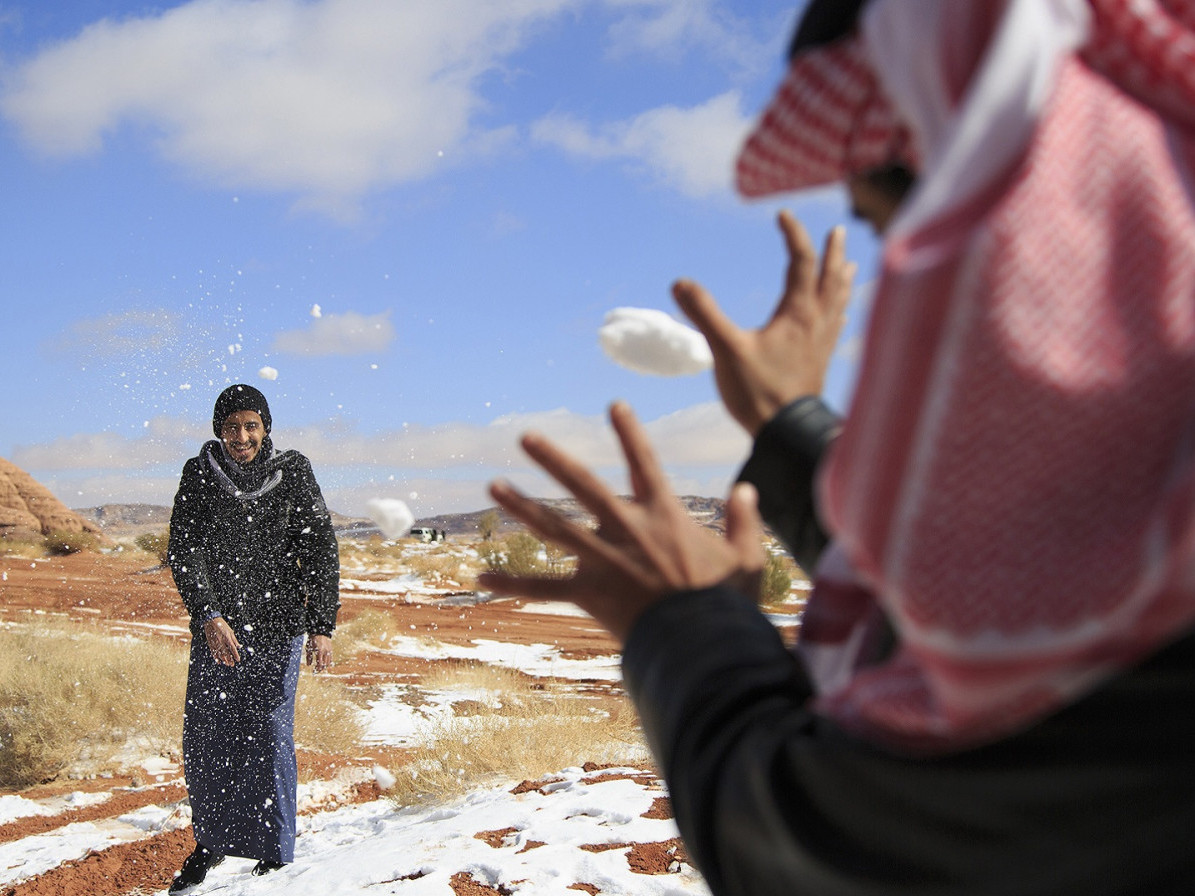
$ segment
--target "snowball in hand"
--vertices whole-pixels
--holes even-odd
[[[681,323],[662,311],[652,309],[621,307],[609,311],[599,332],[599,341],[606,354],[618,364],[636,372],[661,376],[677,376],[694,374],[709,369],[713,362],[712,355],[705,339],[699,332]]]
[[[385,536],[392,539],[397,539],[407,534],[413,526],[415,520],[406,503],[398,499],[376,498],[367,501],[366,508],[370,518],[374,521]]]

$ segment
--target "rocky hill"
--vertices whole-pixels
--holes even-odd
[[[480,524],[483,516],[496,510],[492,507],[470,512],[432,516],[417,521],[416,526],[443,529],[450,535],[475,536],[479,533]],[[683,496],[679,499],[693,518],[705,526],[720,531],[724,528],[724,502],[717,498],[693,496]],[[592,517],[573,499],[544,499],[542,503],[557,510],[569,519],[588,522]],[[522,528],[521,524],[511,520],[503,513],[499,512],[498,534],[504,534]]]
[[[128,538],[148,532],[165,530],[169,522],[170,508],[143,504],[113,504],[80,509],[76,513],[103,529],[107,535],[116,538]],[[482,517],[496,510],[491,507],[463,513],[435,515],[416,520],[415,526],[443,530],[451,537],[472,538],[479,534]],[[680,499],[694,518],[704,525],[720,531],[724,525],[722,499],[686,495]],[[366,538],[379,534],[378,528],[371,519],[348,516],[334,512],[331,518],[340,537]],[[573,520],[588,520],[589,516],[572,498],[543,501]],[[515,531],[522,526],[499,512],[497,531],[499,535]]]
[[[36,481],[27,473],[6,459],[0,458],[0,538],[38,538],[54,532],[76,533],[89,532],[103,539],[103,531],[97,523],[68,508],[47,489]]]

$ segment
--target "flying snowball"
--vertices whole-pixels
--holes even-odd
[[[366,506],[367,513],[387,538],[396,539],[406,535],[415,523],[413,515],[405,502],[399,499],[375,498],[367,501]]]
[[[275,368],[268,366],[263,366],[258,372],[259,377],[266,380],[277,380],[278,372]]]
[[[319,304],[313,304],[309,315],[313,318],[319,318],[322,316],[322,312],[321,308]]]
[[[697,331],[681,323],[660,310],[623,307],[609,311],[599,332],[599,342],[609,358],[619,365],[636,372],[660,376],[678,376],[695,374],[711,368],[713,361],[712,354],[703,336]]]
[[[393,774],[383,767],[379,765],[375,765],[372,771],[379,790],[386,791],[394,787],[397,782],[396,778]]]

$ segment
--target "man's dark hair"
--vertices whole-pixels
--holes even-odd
[[[789,49],[789,59],[804,50],[832,42],[845,36],[854,30],[861,10],[866,0],[812,0],[801,17]]]
[[[901,201],[913,186],[915,181],[915,174],[908,168],[899,163],[869,170],[861,176],[869,185],[897,201]]]

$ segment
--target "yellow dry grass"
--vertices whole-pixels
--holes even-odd
[[[61,622],[50,625],[14,625],[0,629],[0,788],[19,789],[50,780],[73,768],[91,774],[120,771],[129,742],[137,744],[136,760],[151,752],[179,755],[188,655],[185,647],[168,641],[144,641],[128,637],[117,638],[84,625]],[[345,755],[357,752],[363,728],[347,687],[338,679],[304,671],[300,678],[296,702],[296,743],[318,752]]]
[[[176,750],[181,731],[181,715],[186,673],[186,652],[176,645],[107,636],[81,625],[60,624],[53,626],[14,626],[0,630],[0,787],[21,788],[52,778],[73,763],[86,759],[96,770],[111,770],[122,747],[135,738],[164,750]]]
[[[409,762],[394,772],[396,783],[388,796],[402,806],[449,799],[501,782],[536,778],[588,762],[621,764],[644,761],[648,753],[633,709],[626,699],[581,697],[561,690],[550,690],[521,673],[478,664],[440,673],[447,687],[488,691],[492,699],[463,701],[456,713],[430,725],[419,745],[412,749]],[[435,678],[426,680],[424,686],[434,687]]]
[[[341,680],[325,674],[314,674],[306,666],[300,676],[296,694],[294,730],[296,745],[321,753],[340,755],[353,755],[360,747],[363,731],[358,709],[349,690]]]

